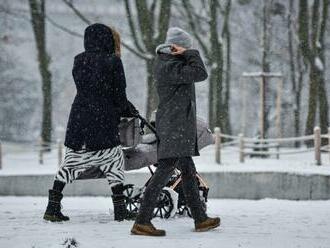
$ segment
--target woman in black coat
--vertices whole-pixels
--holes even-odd
[[[60,202],[63,196],[62,192],[65,185],[79,178],[84,178],[84,174],[93,171],[105,175],[110,185],[114,206],[115,220],[122,220],[127,217],[123,191],[124,174],[123,170],[124,160],[123,153],[120,145],[118,125],[122,116],[131,116],[137,114],[136,108],[127,100],[125,89],[126,85],[125,75],[120,55],[120,43],[119,34],[114,30],[102,24],[94,24],[86,27],[84,38],[85,51],[79,54],[75,58],[72,72],[77,91],[71,110],[67,127],[65,142],[66,152],[64,161],[55,177],[53,188],[49,192],[49,202],[43,219],[54,221],[65,221],[70,219],[61,213]]]
[[[156,229],[151,222],[153,211],[156,205],[157,198],[163,188],[173,174],[174,169],[177,168],[181,171],[184,195],[195,222],[195,231],[206,231],[220,225],[220,218],[209,218],[207,215],[200,199],[198,186],[196,176],[196,169],[192,157],[199,155],[197,141],[195,83],[205,80],[208,76],[203,62],[197,50],[191,49],[192,45],[192,38],[188,33],[179,28],[170,28],[167,33],[165,44],[158,46],[156,50],[157,56],[154,72],[159,99],[159,103],[156,118],[156,128],[159,139],[158,144],[158,165],[155,173],[149,183],[145,191],[143,200],[137,218],[130,233],[140,235],[161,236],[165,236],[165,231]]]

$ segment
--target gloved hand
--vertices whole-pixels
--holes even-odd
[[[129,100],[128,102],[129,108],[128,106],[130,114],[135,117],[137,117],[139,114],[139,112],[135,107]]]
[[[128,101],[128,105],[125,111],[124,112],[123,114],[122,112],[122,117],[137,117],[139,114],[138,110],[135,107],[130,101]]]

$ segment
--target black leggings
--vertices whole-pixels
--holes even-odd
[[[145,224],[150,223],[153,215],[153,211],[155,207],[157,202],[157,198],[163,188],[169,180],[173,173],[175,168],[177,168],[181,171],[182,177],[182,182],[184,194],[188,205],[191,211],[192,216],[196,224],[197,223],[204,221],[207,217],[200,199],[197,179],[196,178],[196,169],[193,161],[191,157],[183,157],[181,158],[173,158],[163,159],[159,160],[158,164],[159,164],[146,189],[144,195],[136,222],[140,224]]]

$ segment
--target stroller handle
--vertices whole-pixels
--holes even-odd
[[[156,136],[158,138],[156,130],[146,119],[139,114],[137,116],[138,120],[139,118],[141,122],[141,126],[142,126],[146,125]]]

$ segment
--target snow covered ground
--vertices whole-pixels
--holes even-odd
[[[315,174],[330,175],[330,168],[329,153],[322,153],[322,166],[316,166],[314,159],[314,152],[310,151],[305,153],[301,153],[288,155],[281,155],[278,161],[274,156],[266,159],[246,158],[245,163],[239,163],[239,154],[236,147],[223,148],[221,156],[222,164],[220,165],[215,163],[214,146],[211,145],[205,148],[201,152],[201,156],[194,158],[198,172],[213,172],[217,171],[242,172],[265,172],[269,171],[284,172],[288,172],[298,174]],[[52,153],[44,155],[44,164],[40,165],[38,162],[38,151],[26,146],[21,145],[3,144],[3,168],[0,172],[0,175],[19,175],[50,174],[54,174],[58,167],[57,149],[53,150]],[[148,172],[147,167],[133,172]],[[281,151],[288,152],[293,151],[293,149],[286,148],[282,148]]]
[[[111,199],[100,197],[90,197],[82,198],[68,197],[63,199],[64,212],[68,214],[71,218],[70,222],[64,223],[48,223],[41,219],[47,201],[46,197],[0,197],[0,247],[38,248],[53,247],[69,247],[62,244],[68,239],[75,239],[81,248],[88,247],[106,248],[132,247],[136,248],[141,247],[145,248],[152,247],[160,248],[165,247],[210,247],[214,248],[219,247],[227,248],[236,247],[252,248],[263,247],[276,247],[325,248],[330,247],[330,201],[291,201],[266,199],[257,201],[245,200],[209,200],[209,216],[219,215],[222,219],[222,224],[220,228],[206,233],[193,233],[193,221],[187,217],[179,217],[168,220],[154,219],[154,224],[158,227],[166,229],[168,236],[159,238],[134,236],[130,235],[130,229],[133,223],[128,221],[119,223],[113,221],[113,212],[108,207],[112,208]]]

